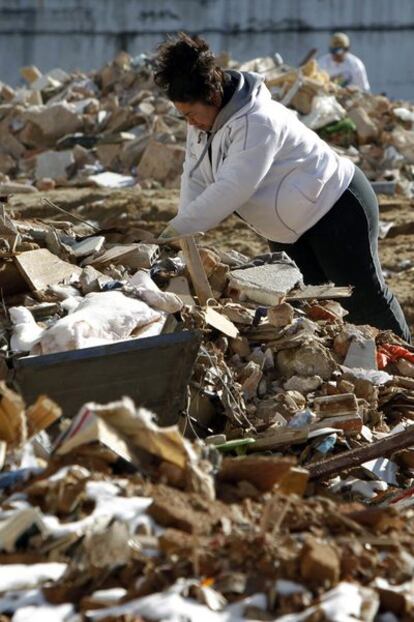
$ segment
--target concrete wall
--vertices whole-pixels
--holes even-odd
[[[86,70],[100,67],[122,49],[134,54],[152,50],[164,35],[181,29],[204,34],[216,52],[227,49],[234,58],[243,60],[279,51],[287,62],[295,64],[302,59],[310,48],[316,47],[324,54],[330,33],[338,29],[346,31],[351,37],[353,51],[365,61],[372,87],[375,92],[386,92],[389,97],[414,99],[413,33],[414,29],[414,0],[0,0],[0,80],[14,84],[18,83],[18,69],[25,64],[36,64],[43,71],[59,66],[67,70],[79,68]]]

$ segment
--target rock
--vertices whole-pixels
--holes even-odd
[[[327,544],[319,542],[313,538],[308,538],[305,543],[300,556],[300,569],[301,577],[308,583],[315,586],[323,587],[327,585],[332,586],[339,582],[340,574],[340,559],[335,549]]]
[[[283,350],[277,353],[276,362],[280,374],[288,379],[295,375],[306,377],[311,376],[319,376],[324,380],[329,380],[336,367],[336,365],[330,353],[325,347],[315,341],[314,343],[304,345],[303,347],[295,349]]]
[[[35,176],[37,180],[48,178],[54,179],[54,180],[67,177],[67,168],[73,164],[74,160],[72,151],[46,151],[36,157],[36,161]]]
[[[116,165],[116,161],[119,156],[122,146],[121,144],[98,144],[96,148],[97,155],[100,162],[104,167],[113,170]]]
[[[395,364],[400,374],[407,377],[414,378],[414,364],[411,362],[405,359],[399,359],[399,360],[395,362]]]
[[[249,268],[230,271],[230,287],[240,299],[247,298],[260,304],[269,305],[279,305],[283,297],[295,287],[298,283],[302,282],[302,275],[297,267],[288,263],[276,263],[272,264],[266,264]]]
[[[7,174],[9,174],[17,168],[17,164],[14,158],[6,153],[0,153],[0,173]]]
[[[243,369],[242,376],[239,380],[242,384],[242,390],[244,398],[247,400],[251,399],[257,395],[258,387],[263,375],[260,365],[251,360]]]
[[[220,298],[224,291],[228,283],[229,279],[230,269],[226,264],[220,263],[213,271],[209,278],[210,285],[214,294],[219,298]]]
[[[42,178],[36,182],[36,186],[39,191],[48,191],[52,190],[56,187],[56,183],[53,179],[49,177],[44,177],[46,178]]]
[[[247,358],[250,354],[250,349],[249,342],[247,338],[243,336],[239,336],[230,340],[230,347],[233,353],[238,355],[243,358]]]
[[[395,128],[391,134],[391,140],[393,145],[404,157],[410,164],[414,164],[414,132],[411,130],[407,130],[402,127]]]
[[[25,120],[30,122],[40,130],[42,138],[46,144],[52,145],[60,138],[68,134],[74,133],[81,129],[83,125],[83,121],[81,116],[77,114],[74,106],[67,102],[63,102],[45,106],[33,106],[26,111],[22,115]]]
[[[210,277],[214,271],[220,264],[220,259],[219,255],[212,250],[207,248],[200,248],[199,251],[201,260],[207,277]]]
[[[359,144],[364,144],[370,142],[378,137],[379,131],[378,127],[370,117],[365,109],[361,106],[357,106],[348,110],[348,115],[356,125]]]
[[[36,188],[31,185],[22,183],[14,182],[6,182],[4,183],[0,183],[0,195],[5,195],[22,193],[26,194],[39,192]]]
[[[305,395],[310,392],[314,391],[320,387],[323,381],[321,377],[317,375],[308,377],[304,377],[297,375],[295,375],[290,378],[284,384],[284,389],[288,390],[297,391],[300,393]]]
[[[292,323],[294,316],[294,310],[292,306],[288,303],[285,302],[278,305],[269,308],[267,313],[267,317],[270,324],[278,328],[286,326]]]
[[[369,339],[375,337],[378,331],[372,327],[362,326],[355,326],[351,324],[346,324],[343,328],[340,333],[338,333],[334,340],[333,345],[334,352],[339,356],[341,361],[344,360],[348,352],[351,342],[355,340],[364,342],[364,339]]]
[[[175,180],[181,173],[185,157],[185,150],[183,147],[169,144],[163,144],[153,140],[147,145],[137,169],[138,178],[143,179],[150,178],[160,182],[163,182]]]
[[[20,70],[20,74],[23,79],[29,84],[30,84],[36,81],[42,75],[40,71],[36,66],[32,65],[30,66],[26,66],[21,68]]]

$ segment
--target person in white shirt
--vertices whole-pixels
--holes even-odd
[[[328,73],[331,79],[342,87],[355,86],[365,91],[370,91],[370,87],[365,66],[363,62],[349,51],[350,45],[349,37],[344,33],[337,32],[331,37],[330,46],[330,53],[323,56],[318,59],[318,63],[320,68]]]
[[[379,210],[376,196],[367,178],[349,159],[340,156],[314,132],[305,126],[292,111],[272,99],[262,77],[255,73],[221,69],[204,39],[182,33],[160,45],[155,59],[154,80],[188,123],[186,154],[181,183],[179,211],[161,234],[164,239],[211,229],[232,214],[236,214],[261,236],[268,240],[272,251],[285,251],[301,270],[305,283],[314,285],[332,282],[339,286],[353,285],[353,295],[343,303],[349,312],[349,321],[358,324],[370,324],[384,330],[390,329],[409,342],[410,332],[399,303],[384,282],[378,255]]]

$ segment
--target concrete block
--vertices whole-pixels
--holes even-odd
[[[302,282],[302,275],[298,268],[289,264],[282,263],[278,264],[265,264],[261,266],[255,266],[250,268],[235,270],[230,273],[230,288],[238,292],[240,298],[247,298],[257,303],[271,306],[280,304],[283,297],[297,285]]]
[[[169,180],[174,180],[177,176],[181,174],[185,156],[185,149],[180,146],[168,144],[163,144],[156,141],[150,141],[145,151],[137,168],[138,178],[143,179],[150,178],[162,182]]]
[[[39,180],[43,178],[49,178],[54,179],[67,176],[67,168],[74,162],[72,151],[47,151],[37,156],[35,174],[36,180]]]

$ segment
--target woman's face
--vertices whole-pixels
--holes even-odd
[[[215,103],[207,104],[199,101],[187,103],[188,102],[173,102],[179,113],[181,113],[189,124],[202,131],[210,131],[220,109],[221,98],[219,96]]]

